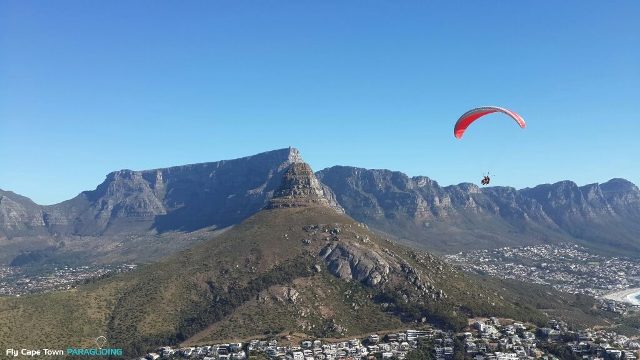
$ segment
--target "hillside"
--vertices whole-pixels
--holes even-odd
[[[292,331],[323,337],[349,336],[373,330],[398,328],[402,322],[429,322],[443,327],[458,329],[465,325],[467,316],[497,315],[537,322],[544,321],[544,314],[534,308],[555,309],[574,321],[602,321],[598,317],[589,313],[590,299],[541,292],[534,296],[524,293],[522,288],[493,280],[472,278],[452,268],[434,256],[399,246],[369,231],[366,227],[331,208],[308,164],[291,164],[285,172],[281,186],[266,208],[224,233],[161,261],[132,272],[100,280],[71,291],[0,299],[0,347],[40,346],[59,347],[91,345],[91,339],[101,335],[107,336],[110,345],[125,348],[127,354],[140,354],[158,345],[255,336]],[[578,304],[581,308],[571,308],[572,303]]]
[[[426,177],[409,177],[403,173],[386,170],[374,170],[342,166],[336,166],[317,172],[318,179],[331,189],[339,203],[351,217],[381,231],[390,234],[407,244],[445,253],[467,250],[540,243],[574,242],[602,252],[640,256],[640,191],[637,186],[623,179],[615,179],[603,184],[593,184],[580,187],[569,181],[543,185],[520,190],[506,187],[492,187],[480,188],[473,184],[462,184],[444,187]]]

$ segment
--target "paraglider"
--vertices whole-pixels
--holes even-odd
[[[521,128],[525,128],[526,124],[524,120],[521,116],[514,112],[510,110],[504,108],[492,106],[485,106],[481,107],[475,108],[465,113],[459,118],[454,127],[454,136],[459,139],[461,139],[469,125],[478,119],[484,116],[492,113],[499,112],[503,113],[507,115],[517,122],[517,123]]]
[[[482,181],[481,179],[481,184],[486,186],[487,184],[488,186],[491,180],[489,175],[487,174],[488,175],[484,175]]]
[[[454,127],[454,136],[458,139],[462,138],[466,130],[473,122],[486,115],[498,112],[505,114],[513,119],[521,128],[525,128],[526,124],[523,118],[518,114],[508,109],[494,106],[484,106],[469,110],[459,118]],[[489,185],[491,180],[488,172],[481,181],[482,186]]]

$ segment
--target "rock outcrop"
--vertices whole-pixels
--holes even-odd
[[[386,261],[382,255],[370,247],[363,246],[359,244],[340,242],[334,242],[325,246],[321,251],[320,255],[324,260],[329,271],[337,277],[346,280],[354,280],[362,282],[370,286],[375,286],[385,281],[388,277],[390,270],[390,264]]]
[[[299,207],[313,205],[318,205],[330,207],[343,214],[343,209],[336,203],[335,197],[327,187],[318,181],[310,166],[305,162],[291,164],[283,176],[281,184],[279,188],[274,194],[267,207],[268,208]]]

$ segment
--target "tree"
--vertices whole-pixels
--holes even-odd
[[[406,354],[405,360],[424,360],[428,359],[429,360],[433,359],[433,357],[432,353],[426,353],[421,350],[417,349],[411,351]]]

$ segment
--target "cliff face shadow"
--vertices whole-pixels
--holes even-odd
[[[255,213],[264,207],[266,203],[266,198],[241,199],[227,198],[219,196],[213,196],[209,197],[201,197],[192,201],[187,205],[177,209],[165,215],[159,215],[155,217],[152,228],[159,232],[178,231],[184,231],[188,232],[193,231],[207,227],[224,228],[238,223]]]

